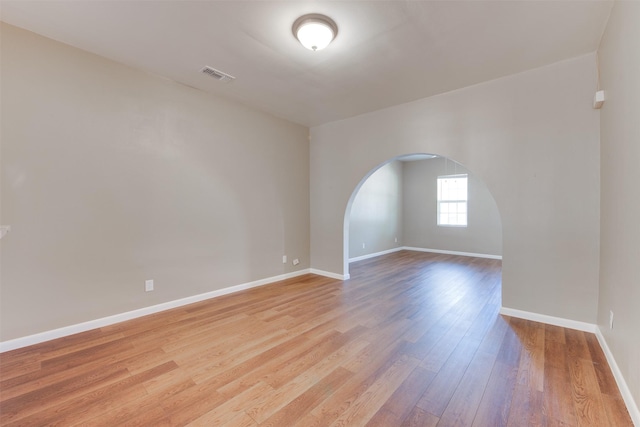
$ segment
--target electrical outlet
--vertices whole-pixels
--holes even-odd
[[[299,264],[299,258],[298,260],[297,258],[293,260],[292,263],[294,266]]]
[[[362,243],[362,248],[365,249],[365,243]]]
[[[287,263],[287,255],[283,255],[282,258],[282,263],[285,264]]]
[[[145,291],[148,292],[153,291],[154,289],[154,281],[152,280],[146,280],[145,283]]]
[[[399,242],[398,241],[398,239],[396,236],[395,238],[395,243]]]
[[[610,330],[611,329],[613,329],[614,314],[612,310],[610,310],[609,323]]]

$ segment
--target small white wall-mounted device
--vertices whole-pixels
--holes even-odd
[[[8,225],[4,226],[0,226],[0,239],[2,238],[10,231],[11,227]]]
[[[604,91],[602,90],[598,90],[595,94],[593,104],[593,108],[596,109],[601,109],[604,103]]]

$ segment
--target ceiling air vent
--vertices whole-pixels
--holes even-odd
[[[236,78],[232,76],[221,71],[220,71],[208,66],[205,66],[201,71],[201,72],[210,76],[221,82],[229,82],[235,79]]]

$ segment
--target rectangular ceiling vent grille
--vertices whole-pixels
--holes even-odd
[[[220,71],[208,66],[205,66],[201,71],[201,72],[214,78],[219,81],[224,82],[229,82],[235,79],[236,78],[232,76],[221,71]]]

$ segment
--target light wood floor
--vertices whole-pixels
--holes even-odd
[[[147,425],[152,426],[418,426],[633,426],[595,335],[499,315],[501,276],[500,261],[404,251],[351,264],[352,279],[344,282],[310,275],[184,307],[0,355],[0,424],[10,426],[80,425],[85,426]]]

